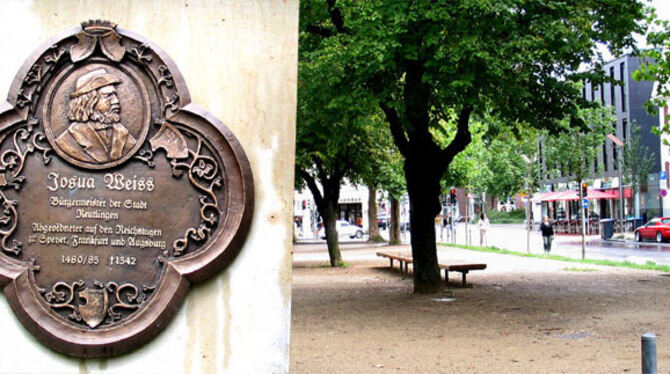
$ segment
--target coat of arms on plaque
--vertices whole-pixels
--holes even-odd
[[[156,45],[107,21],[82,22],[81,27],[48,42],[31,56],[18,73],[10,89],[8,104],[0,109],[0,285],[19,320],[38,339],[56,351],[79,357],[99,357],[124,353],[151,339],[166,325],[186,295],[191,284],[209,278],[230,263],[244,242],[253,211],[253,179],[245,153],[236,138],[217,118],[191,102],[187,87],[173,61]]]

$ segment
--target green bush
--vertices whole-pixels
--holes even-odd
[[[493,210],[487,212],[487,216],[489,219],[490,223],[502,224],[507,223],[524,223],[525,219],[525,211],[522,209],[518,209],[510,212],[504,212]]]

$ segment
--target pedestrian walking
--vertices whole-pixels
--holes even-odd
[[[446,217],[443,221],[443,230],[446,230],[447,236],[447,241],[451,242],[452,240],[453,242],[453,219],[451,213],[449,212]]]
[[[480,233],[480,247],[483,247],[488,245],[487,238],[487,231],[489,227],[489,221],[485,213],[481,213],[480,218],[480,219],[477,225],[479,229]]]
[[[551,249],[554,233],[553,226],[546,215],[545,215],[541,224],[540,229],[542,234],[544,249],[545,254],[549,254]]]
[[[436,216],[435,219],[435,229],[436,235],[439,230],[440,232],[440,241],[444,240],[443,239],[442,226],[442,222],[443,220],[441,216]]]

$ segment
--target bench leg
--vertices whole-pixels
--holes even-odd
[[[405,273],[407,274],[409,273],[408,266],[409,263],[407,262],[405,262]]]
[[[444,269],[445,285],[447,286],[449,285],[449,281],[448,270],[446,269]]]
[[[462,287],[465,288],[466,286],[466,274],[468,273],[467,269],[466,271],[462,271]]]
[[[393,259],[392,258],[388,259],[390,260],[390,267],[393,268]]]

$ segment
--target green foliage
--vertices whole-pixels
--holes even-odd
[[[521,223],[525,222],[525,212],[522,208],[508,212],[504,212],[495,210],[491,210],[487,212],[487,216],[491,224],[500,224]]]
[[[410,117],[406,85],[407,73],[413,62],[420,64],[425,72],[420,79],[434,91],[427,95],[431,126],[439,126],[440,121],[469,104],[482,113],[487,112],[497,117],[544,127],[552,127],[569,113],[575,113],[575,104],[585,105],[578,90],[564,78],[602,81],[605,77],[597,70],[573,75],[581,63],[600,63],[595,43],[599,42],[616,50],[633,44],[632,31],[643,31],[637,21],[644,17],[642,1],[588,0],[578,2],[509,0],[505,1],[435,1],[339,0],[334,7],[342,13],[344,32],[335,36],[339,44],[348,46],[341,56],[351,61],[352,78],[373,84],[379,98],[390,97],[402,116]],[[334,23],[327,19],[326,4],[309,1],[301,8],[302,18],[322,26],[329,26]],[[408,131],[413,122],[408,118],[403,124]],[[308,16],[322,16],[316,20]]]
[[[485,139],[488,129],[487,125],[480,121],[473,121],[470,126],[472,134],[472,142],[466,147],[464,151],[455,156],[449,167],[442,178],[442,190],[445,194],[452,186],[468,188],[470,191],[481,192],[485,190],[486,182],[492,178],[491,171],[488,167],[487,163],[489,156]],[[443,131],[432,130],[433,136],[439,147],[446,147],[451,142],[456,131],[456,125],[453,121],[442,125]]]
[[[643,61],[637,71],[633,73],[633,78],[639,81],[651,81],[657,83],[656,91],[656,96],[651,98],[645,105],[647,111],[651,114],[656,114],[656,107],[662,107],[666,105],[665,101],[670,97],[670,21],[659,19],[653,8],[648,8],[646,14],[647,30],[646,37],[647,45],[652,48],[638,52]],[[661,130],[666,133],[670,133],[670,128],[667,122]]]
[[[370,121],[370,128],[366,131],[369,137],[367,147],[362,147],[356,150],[364,155],[365,160],[355,165],[350,179],[355,183],[361,183],[371,186],[376,186],[381,189],[388,192],[390,198],[400,199],[406,193],[406,187],[403,169],[403,160],[402,156],[394,145],[389,128],[382,121],[381,116],[375,115],[374,121]]]
[[[598,107],[594,108],[584,109],[579,110],[579,118],[588,125],[583,129],[569,126],[568,120],[564,120],[561,124],[563,132],[557,135],[545,137],[543,143],[545,151],[547,170],[555,176],[570,176],[580,183],[586,179],[591,173],[594,163],[602,146],[606,139],[606,135],[612,131],[611,125],[614,120],[612,107]]]
[[[629,184],[636,193],[640,192],[641,186],[646,184],[648,175],[652,170],[655,162],[655,155],[651,153],[648,147],[642,144],[640,131],[640,126],[634,123],[631,127],[631,136],[624,146],[624,159],[622,171],[624,183]]]
[[[641,265],[629,262],[621,262],[609,260],[589,259],[580,259],[569,257],[555,255],[529,254],[525,252],[521,252],[502,249],[495,247],[484,247],[470,246],[455,244],[439,243],[444,246],[465,249],[474,251],[510,255],[533,258],[545,259],[576,263],[606,266],[657,271],[670,272],[670,265],[650,264]]]

